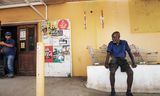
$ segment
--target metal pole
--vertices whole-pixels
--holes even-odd
[[[37,60],[36,58],[37,65],[36,70],[37,68],[36,77],[36,96],[44,96],[44,79],[45,81],[44,76],[44,44],[42,42],[38,42],[37,45],[37,57],[36,55]]]
[[[22,7],[29,6],[29,4],[15,4],[11,5],[4,5],[0,6],[0,9],[13,8]],[[30,4],[34,5],[42,5],[42,3],[40,2],[37,2],[33,3]],[[2,0],[0,0],[0,1],[1,1]]]
[[[47,21],[48,19],[48,7],[46,3],[42,0],[40,0],[43,4],[45,7],[45,17]]]
[[[46,20],[45,16],[42,15],[31,3],[27,0],[24,1],[28,4],[29,4],[30,7],[40,16],[44,19]]]

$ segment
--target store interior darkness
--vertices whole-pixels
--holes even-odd
[[[15,40],[16,44],[16,49],[17,47],[17,26],[1,26],[0,37],[0,41],[5,41],[5,32],[11,32],[12,34],[12,38]],[[0,54],[0,64],[3,65],[3,54]],[[16,55],[15,62],[15,66],[17,61],[17,57]],[[0,46],[1,49],[3,46]],[[16,69],[15,67],[15,71],[16,73]]]

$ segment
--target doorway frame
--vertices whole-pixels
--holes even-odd
[[[37,43],[38,42],[38,38],[39,38],[39,32],[38,31],[39,30],[39,24],[38,23],[39,23],[39,21],[35,21],[35,22],[34,21],[28,21],[28,22],[10,22],[10,23],[3,23],[1,22],[1,27],[4,27],[5,26],[5,27],[9,27],[9,26],[16,26],[17,27],[16,34],[17,37],[16,38],[17,38],[17,42],[16,43],[18,43],[18,26],[29,26],[29,25],[35,25],[36,26],[36,29],[35,30],[36,30],[36,36],[35,37],[36,38],[36,42],[35,43]],[[17,55],[16,55],[16,61],[14,66],[15,66],[15,70],[17,71],[15,73],[16,73],[16,75],[20,75],[20,74],[18,74],[18,67],[20,67],[18,66],[19,64],[18,64],[19,62],[18,61],[19,58],[18,58],[18,54],[19,54],[17,50],[16,53]],[[36,66],[35,66],[35,75],[36,75]],[[35,49],[35,56],[36,56],[36,49]],[[37,47],[37,44],[36,44],[35,48]],[[18,44],[17,45],[16,47],[18,47]],[[22,77],[23,75],[21,75]],[[1,33],[0,33],[1,34]],[[35,57],[36,58],[36,57]],[[35,64],[36,65],[36,64]]]

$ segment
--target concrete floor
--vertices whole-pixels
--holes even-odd
[[[81,78],[76,77],[72,78],[46,78],[45,81],[45,96],[109,96],[109,93],[105,92],[98,91],[93,89],[89,89],[85,87],[86,79],[87,78]],[[16,76],[16,77],[11,79],[7,78],[0,79],[0,96],[36,96],[36,78],[31,76]],[[134,93],[134,96],[160,96],[160,94],[150,94],[138,93]],[[125,96],[125,93],[117,93],[117,96]]]

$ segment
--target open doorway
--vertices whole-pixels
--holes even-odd
[[[0,37],[1,41],[5,41],[5,33],[9,31],[10,32],[12,33],[12,38],[15,40],[16,44],[16,50],[17,48],[15,62],[14,67],[16,76],[17,75],[22,75],[22,76],[26,75],[31,76],[35,76],[36,74],[36,45],[38,36],[37,35],[37,24],[24,24],[22,25],[15,25],[9,26],[5,25],[1,26],[1,30],[0,35],[1,33]],[[3,63],[3,58],[2,53],[0,57],[0,62]]]
[[[1,31],[0,35],[1,33],[0,38],[1,41],[5,41],[6,40],[5,37],[5,33],[7,32],[11,32],[12,34],[12,38],[15,40],[16,44],[16,49],[17,47],[17,26],[1,26]],[[3,64],[3,56],[1,53],[0,60],[1,64]],[[16,55],[14,65],[16,66],[17,62],[17,53]],[[14,66],[15,71],[15,75],[17,71],[15,70],[17,70],[16,67],[15,67]]]

